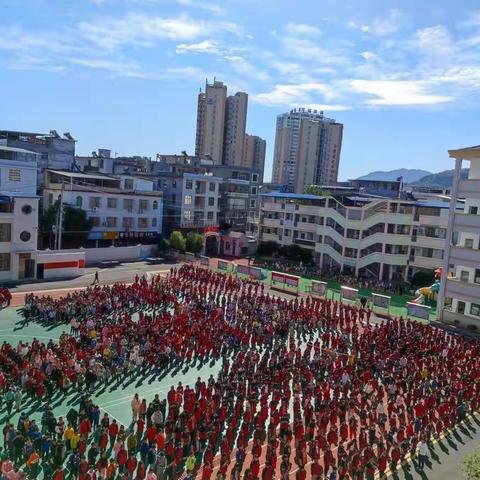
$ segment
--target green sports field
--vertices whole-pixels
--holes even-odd
[[[135,379],[130,382],[123,382],[119,384],[97,384],[97,388],[90,396],[94,402],[98,404],[102,410],[121,423],[128,426],[131,420],[130,403],[134,394],[138,392],[140,397],[151,401],[157,393],[164,399],[171,385],[176,385],[180,381],[185,385],[193,386],[199,376],[206,380],[212,373],[215,377],[222,363],[218,362],[214,364],[175,365],[172,369],[155,374],[153,372],[139,373],[135,372]],[[6,341],[16,346],[19,341],[31,342],[35,338],[46,344],[50,339],[57,341],[63,330],[69,331],[69,326],[62,326],[49,329],[33,323],[28,326],[21,328],[21,316],[14,307],[0,311],[0,342]],[[77,405],[79,401],[79,395],[71,390],[66,396],[61,392],[56,392],[50,402],[54,409],[54,414],[64,416],[73,405]],[[39,404],[34,404],[25,397],[21,410],[28,413],[33,419],[40,421],[43,410]],[[6,420],[5,411],[0,406],[0,424],[3,425]],[[16,423],[18,413],[12,418]]]

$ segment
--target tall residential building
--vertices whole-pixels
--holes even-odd
[[[213,84],[206,83],[205,92],[199,93],[198,98],[196,144],[195,152],[196,156],[203,156],[208,155],[218,164],[222,163],[223,156],[225,125],[225,115],[227,99],[227,87],[222,82],[214,80]]]
[[[292,110],[277,117],[274,153],[272,182],[287,185],[289,191],[303,193],[304,187],[311,184],[321,185],[333,183],[337,181],[343,131],[343,125],[330,118],[326,118],[323,113],[315,110],[301,108]]]
[[[266,146],[266,141],[260,137],[248,134],[245,134],[243,153],[242,161],[241,165],[245,167],[257,169],[260,171],[260,182],[263,183],[264,167],[265,162]]]
[[[455,159],[455,171],[452,186],[448,226],[446,234],[446,244],[442,278],[437,310],[440,320],[449,323],[454,323],[469,327],[477,331],[480,327],[480,146],[448,151],[450,156]],[[462,161],[471,162],[467,179],[461,179]],[[464,208],[459,210],[457,204],[459,199],[465,199]]]
[[[248,94],[238,91],[235,95],[227,97],[226,106],[224,139],[223,158],[223,165],[240,166],[242,163],[246,125],[248,98]]]
[[[239,92],[227,97],[227,86],[215,79],[213,83],[206,83],[205,92],[200,92],[198,98],[195,156],[200,157],[209,157],[217,164],[236,166],[241,166],[243,161],[248,100],[248,94]]]

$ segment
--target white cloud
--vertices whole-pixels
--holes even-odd
[[[395,32],[399,29],[399,21],[402,14],[399,10],[393,8],[386,17],[378,17],[373,19],[371,23],[367,24],[363,24],[353,20],[349,21],[347,24],[348,28],[358,29],[363,32],[376,36],[382,36],[389,35]]]
[[[316,27],[311,25],[300,23],[288,23],[286,27],[287,32],[292,35],[314,35],[319,33],[321,31]]]
[[[89,68],[105,70],[122,75],[120,74],[127,74],[130,72],[134,72],[140,70],[139,66],[131,63],[97,59],[92,59],[72,58],[68,60],[74,64],[84,66]]]
[[[185,0],[176,0],[177,3],[181,5],[197,8],[203,9],[211,12],[217,15],[221,15],[224,14],[224,9],[220,6],[215,4],[207,3],[201,1]]]
[[[378,59],[378,56],[374,53],[369,51],[365,51],[360,53],[360,56],[366,60],[374,60]]]
[[[200,53],[217,54],[221,54],[218,45],[213,41],[209,40],[205,40],[199,43],[189,44],[181,44],[177,45],[176,49],[176,53],[180,54],[189,53]]]
[[[364,94],[372,95],[378,98],[368,99],[365,104],[378,106],[387,105],[427,105],[448,102],[454,100],[454,97],[428,93],[431,86],[428,82],[423,81],[393,80],[362,80],[358,79],[349,81],[350,86],[354,92]]]
[[[448,30],[442,25],[438,25],[429,27],[416,31],[416,38],[418,47],[428,54],[445,58],[446,57],[450,57],[455,54],[456,50],[455,44]]]
[[[304,38],[290,37],[281,38],[287,54],[296,58],[306,59],[311,62],[312,61],[327,63],[341,63],[346,59],[321,47],[316,43]]]
[[[271,78],[267,73],[248,61],[244,58],[240,56],[234,55],[225,55],[224,59],[228,61],[232,69],[239,74],[256,80],[263,81],[267,81]]]
[[[161,72],[152,72],[136,71],[126,72],[123,76],[152,80],[157,80],[178,79],[196,82],[202,82],[209,76],[206,72],[199,68],[195,67],[176,67],[168,68]]]
[[[315,97],[319,96],[328,101],[337,97],[336,92],[329,85],[322,83],[305,83],[303,84],[278,84],[269,92],[261,93],[253,96],[253,99],[258,103],[269,106],[296,106],[306,104],[311,104],[315,103]],[[329,109],[341,108],[341,105],[334,105]]]
[[[171,40],[182,41],[195,39],[201,35],[207,35],[211,32],[219,33],[226,32],[239,33],[239,27],[231,22],[217,21],[203,21],[192,18],[186,15],[180,15],[176,17],[167,17],[151,16],[143,14],[131,13],[122,18],[108,18],[94,23],[81,22],[78,26],[81,35],[89,41],[107,51],[112,51],[126,45],[141,46],[152,46],[159,40]]]

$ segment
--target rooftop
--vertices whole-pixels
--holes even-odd
[[[478,146],[474,146],[457,149],[451,150],[448,151],[450,157],[456,159],[460,158],[465,160],[480,159],[480,145],[476,145]]]
[[[15,147],[11,147],[3,145],[0,144],[0,150],[7,151],[12,151],[10,152],[29,154],[36,155],[40,155],[42,154],[25,149]]]
[[[91,174],[79,172],[59,170],[53,170],[49,169],[46,171],[70,178],[85,178],[89,179],[108,180],[119,180],[119,179],[111,176],[98,174]]]

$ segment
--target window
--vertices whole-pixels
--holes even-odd
[[[480,283],[480,269],[475,269],[474,278],[474,282],[476,283]]]
[[[20,182],[21,180],[21,170],[19,169],[9,169],[9,181],[14,182]]]
[[[472,303],[470,309],[470,314],[477,316],[480,316],[480,305],[478,304]]]
[[[211,192],[215,192],[216,190],[216,184],[211,182],[209,184],[209,191]]]
[[[158,201],[154,200],[152,204],[153,211],[154,210],[158,210]]]
[[[107,208],[114,209],[118,208],[117,207],[117,199],[115,198],[108,198],[107,201]]]
[[[250,199],[250,208],[256,208],[256,199]]]
[[[131,212],[133,211],[133,199],[124,199],[123,202],[123,208],[128,211]]]
[[[100,206],[100,197],[90,197],[89,200],[89,206],[91,209],[95,208],[99,208]]]
[[[461,314],[464,314],[465,312],[465,302],[461,301],[458,301],[457,306],[457,312]]]
[[[210,211],[208,212],[207,213],[207,219],[209,220],[213,220],[214,218],[214,212]]]
[[[465,240],[465,248],[473,249],[473,239],[468,238],[466,239]]]
[[[0,253],[0,271],[9,271],[11,267],[10,268],[11,258],[10,253]]]
[[[188,210],[187,209],[184,213],[184,220],[188,220],[187,221],[191,220],[192,216],[192,211]]]
[[[100,217],[98,217],[94,216],[96,217],[90,217],[92,220],[92,227],[100,227]]]
[[[124,184],[124,186],[125,190],[133,190],[134,186],[133,179],[125,179]]]
[[[208,197],[208,206],[214,206],[215,204],[215,198],[213,197]]]
[[[108,227],[113,228],[117,226],[117,218],[115,217],[106,217],[106,227]]]
[[[131,217],[124,217],[122,221],[122,224],[123,228],[127,228],[128,229],[133,227],[133,218]]]
[[[258,174],[254,173],[253,175],[252,173],[252,182],[254,183],[258,183]]]
[[[470,206],[469,209],[469,214],[477,215],[478,213],[478,207],[476,206]]]
[[[141,228],[147,228],[148,226],[148,218],[143,217],[139,217],[141,218],[138,218],[138,227]]]
[[[140,213],[141,213],[146,210],[148,210],[148,200],[142,199],[140,199],[139,202],[139,209]]]
[[[11,240],[11,224],[9,223],[3,223],[1,224],[0,225],[0,242],[10,242]]]
[[[191,180],[187,180],[185,186],[186,189],[191,190],[193,187],[193,181]]]
[[[152,218],[152,227],[156,227],[157,225],[157,218],[153,217],[155,218]]]
[[[76,202],[75,202],[77,207],[82,207],[83,201],[82,195],[81,197],[80,195],[76,197]]]
[[[190,195],[185,195],[184,200],[184,204],[187,205],[191,205],[192,203],[192,196]]]
[[[460,273],[460,281],[464,282],[468,282],[469,280],[469,272],[467,271],[463,271],[463,269]]]

